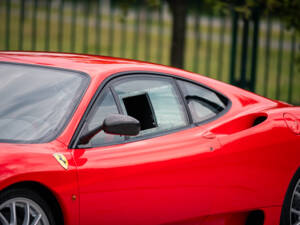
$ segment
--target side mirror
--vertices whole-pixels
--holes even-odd
[[[110,115],[104,119],[103,124],[88,132],[81,136],[78,144],[86,144],[98,133],[102,130],[107,133],[112,134],[120,135],[133,136],[139,134],[140,129],[140,125],[139,121],[132,117],[126,115],[116,114],[112,114]]]
[[[139,121],[134,118],[127,115],[115,114],[113,114],[104,119],[102,126],[103,131],[110,134],[124,135],[129,136],[134,136],[139,134],[140,129],[140,125]]]

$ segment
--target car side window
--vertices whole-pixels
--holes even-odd
[[[194,84],[186,81],[178,80],[178,83],[183,93],[192,117],[194,123],[199,123],[212,118],[216,116],[225,109],[228,103],[227,99],[219,94],[212,91],[199,85]]]
[[[133,79],[122,79],[113,85],[113,87],[119,99],[122,109],[124,113],[137,119],[141,125],[141,130],[138,136],[142,136],[148,134],[152,134],[164,131],[168,131],[174,129],[184,127],[188,125],[188,121],[184,107],[171,80],[166,78],[147,78],[137,77]]]
[[[101,125],[106,117],[112,114],[119,114],[118,109],[111,92],[109,89],[106,89],[98,98],[95,103],[93,107],[92,111],[88,119],[84,129],[84,133],[92,130]],[[118,135],[107,134],[103,130],[96,135],[92,138],[88,144],[93,147],[100,146],[112,143],[120,142],[121,141],[125,138]]]

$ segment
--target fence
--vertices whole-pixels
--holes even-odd
[[[144,5],[138,3],[126,13],[118,5],[114,5],[108,0],[51,0],[1,0],[0,5],[0,50],[28,50],[68,52],[108,55],[142,60],[169,65],[172,20],[167,4],[162,4],[158,9],[151,9]],[[262,95],[300,105],[300,81],[299,68],[295,60],[300,45],[295,32],[285,29],[284,24],[270,16],[256,17],[252,20],[242,19],[236,11],[226,16],[214,11],[205,12],[194,10],[188,14],[185,53],[185,69],[240,86]]]

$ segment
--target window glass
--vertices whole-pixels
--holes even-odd
[[[113,97],[111,92],[107,89],[103,93],[97,100],[92,111],[92,113],[87,122],[84,133],[90,131],[94,129],[102,124],[105,118],[111,114],[117,114],[119,113]],[[124,139],[124,138],[118,135],[116,135],[108,134],[102,131],[101,131],[91,139],[89,143],[92,146],[98,146],[120,141]]]
[[[183,92],[192,116],[194,122],[201,122],[214,117],[219,113],[225,109],[227,104],[227,99],[220,95],[208,89],[192,83],[180,80],[178,80],[179,85]]]
[[[88,77],[80,73],[76,72],[36,66],[14,64],[0,63],[0,142],[37,143],[49,142],[59,134],[70,117],[75,108],[78,104],[83,93],[87,87],[88,81]]]
[[[135,118],[141,122],[141,131],[139,135],[140,136],[151,133],[169,130],[186,126],[188,122],[186,116],[183,105],[181,104],[180,99],[169,79],[161,79],[157,78],[149,79],[140,77],[135,79],[124,79],[119,81],[114,87],[120,101],[124,113]]]

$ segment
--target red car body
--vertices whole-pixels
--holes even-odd
[[[17,184],[47,190],[57,201],[64,217],[64,223],[70,225],[115,224],[141,225],[162,224],[241,225],[246,223],[247,218],[251,212],[260,211],[264,214],[264,225],[272,225],[279,224],[282,207],[285,195],[291,180],[300,166],[300,107],[295,107],[288,104],[268,99],[230,85],[193,73],[165,66],[124,59],[86,55],[33,52],[0,52],[0,61],[69,69],[87,73],[90,77],[90,84],[80,103],[65,129],[53,142],[39,144],[18,144],[0,143],[0,191]],[[225,114],[210,122],[156,137],[120,144],[95,148],[73,149],[69,147],[73,136],[90,102],[101,84],[115,74],[122,73],[130,74],[135,71],[142,71],[155,74],[168,74],[197,82],[221,93],[231,101],[231,107]],[[54,152],[63,154],[69,162],[69,167],[66,171],[53,157]],[[253,121],[259,117],[267,118],[261,123],[253,127]]]

